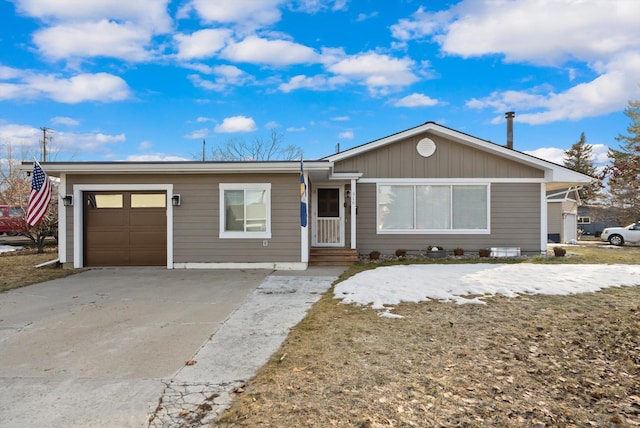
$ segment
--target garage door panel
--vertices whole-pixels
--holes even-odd
[[[114,251],[114,249],[95,249],[88,253],[85,262],[86,266],[130,266],[129,254],[128,252],[118,251]]]
[[[91,231],[86,234],[86,240],[91,243],[92,248],[99,250],[103,248],[122,248],[129,245],[129,234],[121,230],[94,230],[96,231]]]
[[[147,207],[150,205],[163,203],[167,194],[145,194],[139,197],[131,192],[87,192],[84,196],[84,262],[85,266],[161,266],[167,264],[167,215],[165,206]],[[131,208],[132,202],[134,206],[145,205],[141,208]],[[114,194],[121,196],[116,198]],[[112,199],[118,203],[113,203]]]
[[[166,265],[166,251],[152,250],[146,250],[144,251],[131,251],[130,255],[129,266],[162,266]]]
[[[154,231],[130,231],[129,236],[130,248],[141,249],[145,249],[161,247],[166,248],[166,234],[161,234]]]
[[[137,209],[129,211],[129,222],[130,226],[136,226],[148,228],[150,227],[155,229],[162,228],[166,228],[166,214],[165,209],[148,209]]]

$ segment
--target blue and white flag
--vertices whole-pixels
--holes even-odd
[[[302,228],[307,226],[307,186],[305,180],[303,166],[303,162],[301,159],[300,166],[300,198],[301,196],[300,205],[300,220]]]

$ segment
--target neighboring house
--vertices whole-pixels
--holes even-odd
[[[583,230],[584,235],[599,237],[604,229],[608,227],[627,226],[619,223],[617,219],[620,213],[619,208],[600,205],[583,205],[578,208],[578,227]]]
[[[570,187],[565,189],[548,191],[547,195],[548,213],[547,219],[548,221],[548,242],[553,243],[576,243],[578,238],[578,209],[581,203],[577,187]]]
[[[300,225],[300,161],[243,162],[96,162],[42,163],[48,175],[60,177],[60,196],[67,197],[60,211],[59,255],[61,263],[78,268],[88,266],[164,266],[171,268],[253,267],[258,268],[305,269],[316,249],[349,250],[363,254],[376,250],[391,255],[396,249],[423,250],[430,245],[439,245],[450,250],[459,246],[473,253],[481,248],[518,247],[524,255],[546,253],[548,228],[547,193],[589,183],[591,178],[563,167],[428,121],[424,124],[322,159],[303,162],[309,217],[306,228]]]

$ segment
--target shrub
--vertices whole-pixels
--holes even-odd
[[[381,253],[379,251],[375,250],[369,254],[369,258],[372,260],[378,260],[380,257]]]
[[[481,248],[483,249],[479,249],[478,252],[480,257],[490,257],[491,253],[491,250],[487,248]]]
[[[396,257],[402,258],[406,257],[406,250],[402,249],[396,249],[395,253]]]
[[[566,251],[564,248],[560,247],[554,247],[553,249],[555,257],[564,257],[566,253]]]
[[[459,247],[458,247],[453,250],[455,256],[460,256],[464,255],[464,249]]]
[[[427,247],[427,251],[429,252],[434,251],[443,251],[444,248],[441,246],[431,246],[431,245]]]

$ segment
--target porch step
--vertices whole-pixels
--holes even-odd
[[[359,259],[358,250],[349,248],[311,248],[309,258],[309,266],[349,266],[358,261]]]

